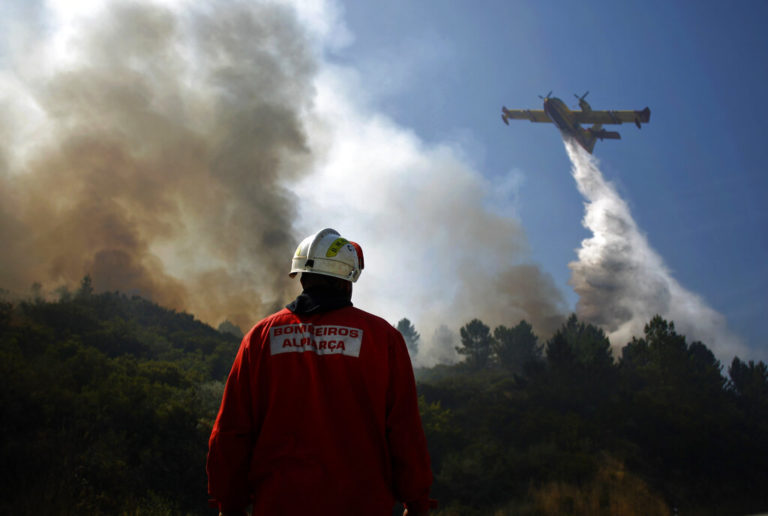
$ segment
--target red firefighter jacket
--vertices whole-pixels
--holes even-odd
[[[209,492],[222,510],[237,510],[253,502],[254,515],[390,515],[395,499],[415,510],[426,510],[432,477],[429,457],[417,405],[417,397],[411,364],[402,335],[382,318],[349,306],[323,313],[297,315],[286,308],[260,322],[244,337],[227,382],[221,407],[210,438],[208,461]]]

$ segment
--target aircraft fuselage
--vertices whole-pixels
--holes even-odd
[[[563,135],[570,137],[578,141],[581,146],[591,151],[590,143],[585,136],[585,132],[577,122],[575,122],[571,111],[561,99],[553,97],[544,99],[543,107],[545,112],[550,119],[559,129]]]

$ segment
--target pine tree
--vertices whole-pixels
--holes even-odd
[[[402,318],[397,324],[397,329],[403,336],[407,346],[409,354],[413,358],[418,353],[418,349],[420,336],[411,322],[406,318]]]
[[[474,319],[460,329],[460,333],[462,346],[456,348],[457,353],[468,356],[467,362],[477,369],[483,369],[487,367],[491,353],[491,351],[494,340],[490,332],[490,328],[478,319]]]
[[[493,347],[494,354],[499,364],[507,370],[514,373],[522,373],[525,365],[529,363],[541,360],[541,348],[537,343],[537,336],[533,333],[531,325],[523,320],[517,326],[510,328],[501,325],[494,330],[495,341]]]

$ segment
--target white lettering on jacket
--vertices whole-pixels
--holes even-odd
[[[272,327],[269,334],[271,355],[275,355],[283,353],[311,351],[319,355],[341,355],[355,357],[359,357],[362,342],[363,330],[344,326],[328,325],[315,325],[308,323],[306,324],[294,324]]]

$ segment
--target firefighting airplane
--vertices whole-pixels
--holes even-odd
[[[533,122],[550,122],[555,124],[560,130],[563,135],[573,138],[588,152],[592,153],[596,140],[613,139],[621,139],[620,133],[613,131],[607,131],[602,128],[603,124],[620,124],[624,122],[633,122],[641,129],[641,123],[648,123],[650,118],[650,111],[648,107],[640,111],[594,111],[585,99],[589,91],[582,96],[574,95],[579,101],[580,111],[571,111],[562,100],[551,96],[551,90],[543,100],[543,110],[512,110],[502,107],[502,119],[505,124],[509,125],[508,119],[527,119]],[[590,124],[594,124],[587,128],[582,128],[580,124]]]

